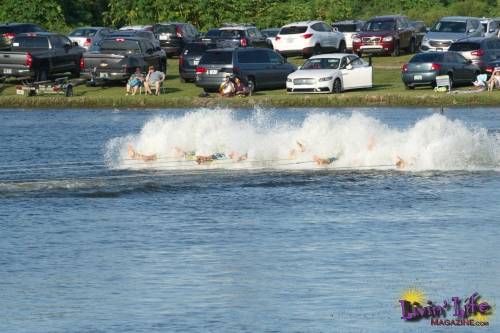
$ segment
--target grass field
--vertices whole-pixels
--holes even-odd
[[[328,106],[424,106],[441,107],[475,105],[495,106],[500,105],[500,92],[490,93],[486,92],[470,94],[454,94],[438,93],[427,87],[409,91],[405,89],[400,77],[400,68],[409,59],[411,55],[404,55],[399,57],[383,56],[373,57],[374,72],[373,76],[374,84],[373,88],[346,92],[339,94],[314,95],[312,94],[288,95],[284,89],[261,91],[257,91],[254,96],[247,98],[222,98],[214,94],[207,98],[197,97],[203,91],[192,83],[181,83],[178,76],[178,58],[168,59],[167,78],[165,82],[166,88],[166,93],[160,96],[125,96],[125,90],[123,86],[88,87],[83,84],[74,88],[74,97],[68,98],[61,95],[46,95],[33,97],[17,96],[15,90],[16,81],[9,81],[0,88],[0,107],[54,107],[58,108],[77,107],[97,108],[102,107],[207,107],[219,106],[242,107],[251,107],[255,105],[300,107],[313,106],[317,107]],[[305,60],[301,58],[289,58],[290,62],[300,66]],[[464,87],[460,90],[470,90],[470,87]]]

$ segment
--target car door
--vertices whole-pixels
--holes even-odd
[[[469,76],[470,75],[468,67],[468,60],[466,59],[461,55],[457,53],[453,52],[452,52],[448,54],[448,55],[450,59],[450,63],[452,63],[454,68],[454,81],[457,82],[462,82],[466,80]]]
[[[344,56],[341,60],[339,65],[340,71],[342,78],[342,85],[344,90],[352,89],[356,87],[356,84],[357,80],[355,76],[356,74],[357,73],[352,70],[354,69],[348,69],[346,68],[350,61],[349,60],[348,56]]]
[[[312,24],[310,28],[315,31],[314,32],[313,34],[318,36],[317,40],[318,40],[321,47],[326,49],[331,47],[331,40],[328,39],[328,34],[327,36],[325,31],[323,31],[323,27],[321,23],[319,21],[318,23]]]
[[[400,39],[400,48],[406,48],[410,46],[412,32],[407,21],[403,18],[398,18],[396,24],[398,31]]]
[[[63,46],[63,42],[59,35],[54,35],[50,37],[52,49],[51,54],[52,52],[51,60],[51,68],[49,69],[51,73],[60,73],[65,71],[67,66],[66,59],[67,50]]]
[[[267,52],[272,74],[271,76],[272,82],[272,87],[282,87],[286,86],[286,81],[287,77],[290,73],[289,66],[285,61],[283,57],[277,53],[269,49]]]
[[[351,69],[350,70],[346,68],[346,70],[350,72],[350,76],[349,77],[352,81],[352,88],[372,87],[372,66],[366,66],[366,63],[361,60],[358,56],[354,55],[350,55],[346,57],[348,58],[347,66],[348,68],[350,64]]]
[[[332,27],[322,22],[322,27],[325,32],[325,36],[326,34],[328,41],[329,39],[329,47],[332,49],[337,49],[339,45],[340,33],[336,32],[334,32]]]
[[[152,43],[147,40],[141,40],[140,43],[144,60],[148,67],[149,66],[154,66],[156,70],[160,70],[159,62],[156,55],[155,51],[155,47]]]

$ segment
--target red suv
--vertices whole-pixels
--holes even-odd
[[[381,16],[373,18],[366,22],[361,31],[353,37],[353,51],[360,56],[365,53],[390,54],[397,57],[400,53],[401,49],[404,49],[410,53],[414,53],[416,49],[416,42],[415,31],[406,16]]]

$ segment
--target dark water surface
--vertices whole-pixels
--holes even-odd
[[[415,286],[436,304],[455,296],[464,298],[475,292],[493,304],[500,302],[500,173],[497,165],[459,170],[423,170],[403,172],[396,170],[265,169],[135,170],[111,168],[103,163],[111,139],[137,134],[154,116],[182,117],[187,111],[180,110],[126,111],[110,110],[32,111],[0,111],[0,332],[465,332],[499,332],[498,313],[489,316],[490,327],[431,327],[428,319],[410,323],[402,320],[398,301],[405,290]],[[403,130],[436,113],[431,109],[369,109],[357,111],[395,130]],[[468,128],[483,129],[494,139],[500,128],[500,109],[457,109],[445,111],[445,117],[462,122]],[[314,110],[270,110],[269,121],[299,124]],[[490,157],[499,156],[495,146],[470,148]],[[234,119],[251,118],[257,110],[236,111]],[[350,116],[352,109],[319,111],[328,114]]]

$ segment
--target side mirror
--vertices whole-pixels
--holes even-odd
[[[72,42],[72,46],[78,46],[78,43],[76,42]]]
[[[465,62],[468,64],[472,64],[473,63],[472,60],[469,59]]]
[[[338,32],[338,28],[337,27],[333,27],[332,30],[334,32]]]

